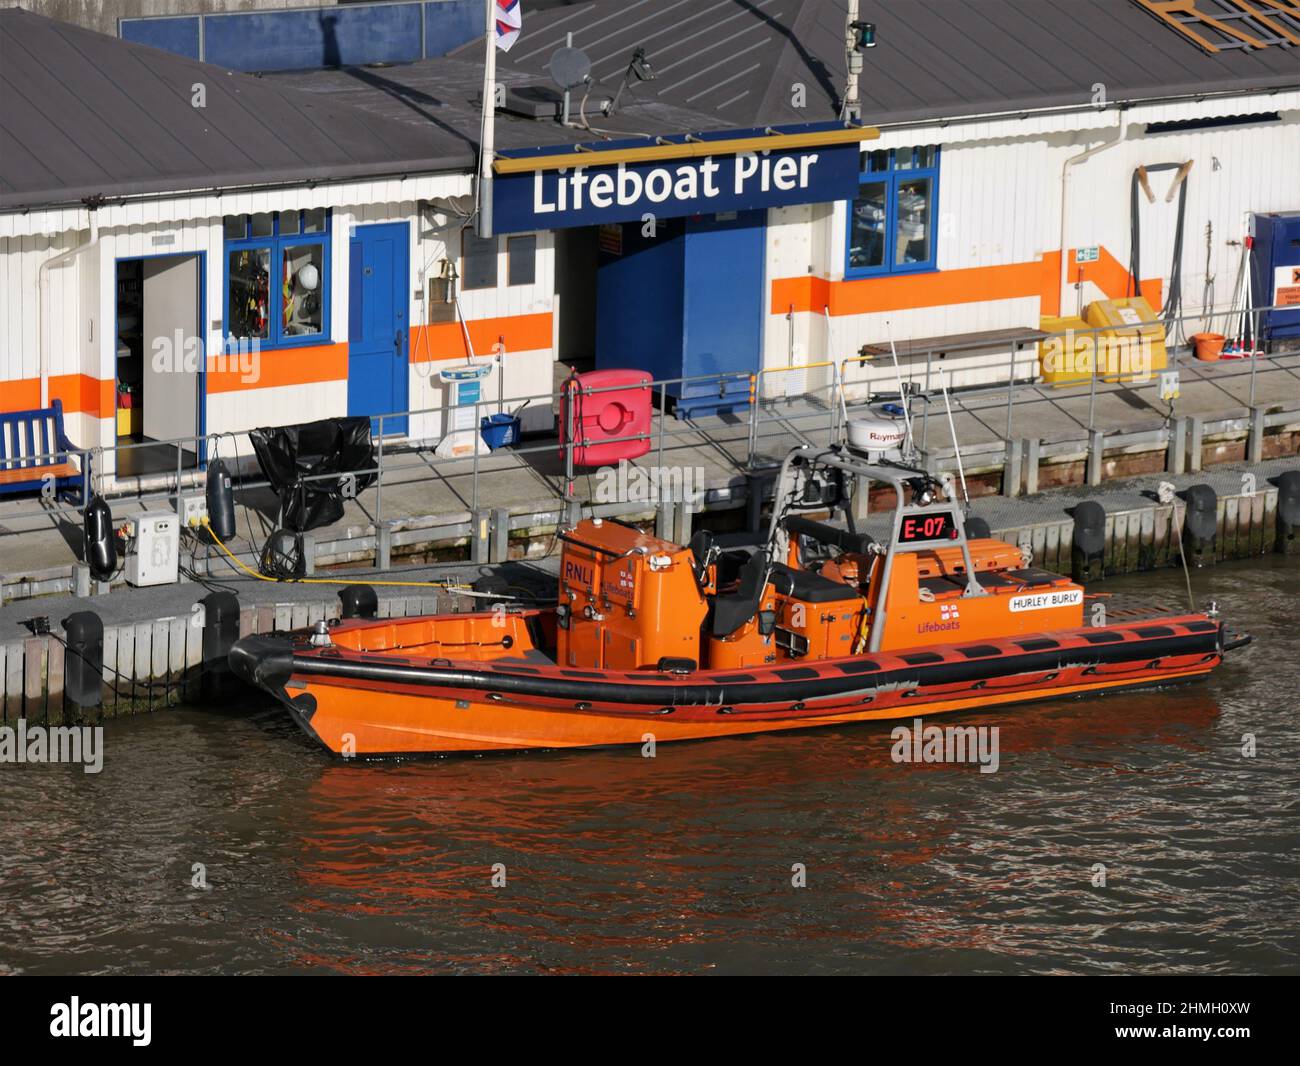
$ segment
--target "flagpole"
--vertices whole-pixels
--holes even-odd
[[[476,229],[479,236],[484,239],[493,237],[492,188],[492,170],[494,155],[496,52],[495,0],[485,0],[485,47],[486,51],[482,100],[483,112],[481,126],[481,139],[478,184],[478,207]]]

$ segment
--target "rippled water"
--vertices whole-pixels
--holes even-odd
[[[1269,560],[1197,573],[1197,587],[1215,594],[1230,623],[1254,632],[1258,641],[1205,684],[969,715],[962,722],[1001,726],[1001,770],[893,764],[887,725],[660,747],[655,760],[631,750],[362,765],[331,762],[266,706],[178,711],[109,723],[104,772],[94,777],[71,767],[0,767],[0,972],[188,972],[1297,972],[1300,935],[1297,853],[1300,834],[1300,560]],[[1182,583],[1175,573],[1109,582],[1110,587],[1165,598]],[[195,862],[205,865],[208,890],[190,887]],[[1242,758],[1244,733],[1257,735],[1258,756]],[[1107,888],[1091,887],[1094,863],[1106,865]],[[793,864],[806,866],[807,888],[791,886]],[[505,864],[505,887],[490,885],[495,863]]]

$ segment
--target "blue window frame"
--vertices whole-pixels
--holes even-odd
[[[936,221],[939,186],[940,149],[936,146],[866,151],[862,156],[858,196],[848,204],[845,274],[847,278],[869,277],[934,270],[936,266]]]
[[[330,212],[324,208],[228,216],[224,218],[225,242],[224,331],[228,344],[256,341],[264,350],[330,342]]]

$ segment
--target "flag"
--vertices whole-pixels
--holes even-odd
[[[495,0],[495,32],[496,46],[503,51],[509,51],[521,33],[521,0]]]

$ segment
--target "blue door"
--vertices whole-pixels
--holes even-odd
[[[767,210],[753,210],[687,219],[683,284],[683,376],[690,377],[720,373],[745,374],[757,372],[761,365]],[[748,407],[749,387],[748,377],[735,376],[716,381],[684,383],[677,411],[683,414],[712,414]]]
[[[408,410],[408,364],[407,293],[409,282],[409,226],[407,222],[356,226],[350,245],[348,415],[387,415]],[[384,418],[384,435],[407,433],[407,418]],[[378,421],[374,422],[373,431],[378,432]]]

